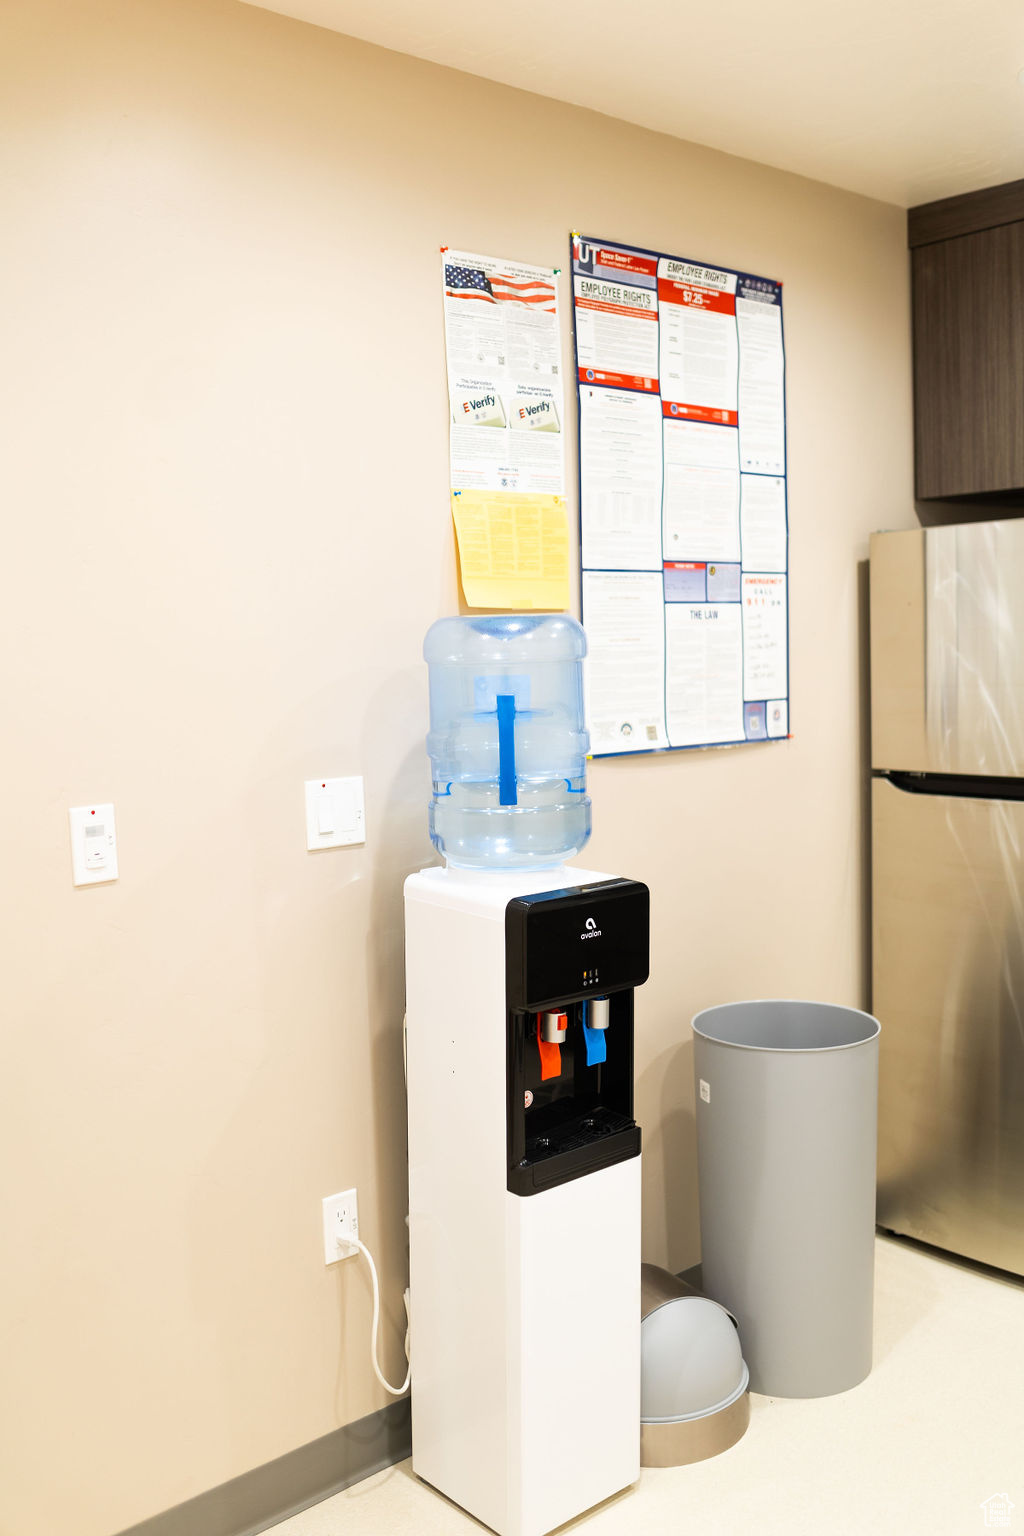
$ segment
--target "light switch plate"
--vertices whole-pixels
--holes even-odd
[[[347,778],[325,778],[305,782],[307,849],[314,850],[365,843],[365,829],[363,783],[361,775]]]
[[[108,803],[88,805],[69,809],[73,878],[74,885],[79,886],[111,882],[118,878],[116,835],[113,804]]]

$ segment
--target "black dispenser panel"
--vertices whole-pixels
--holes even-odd
[[[638,1155],[642,1137],[633,1117],[633,989],[647,979],[649,946],[649,891],[637,882],[621,879],[515,899],[506,909],[508,1190],[527,1196]]]
[[[514,899],[506,908],[506,977],[509,1008],[545,1010],[554,1004],[641,985],[649,975],[649,890],[644,884],[626,879],[615,879],[591,885]]]

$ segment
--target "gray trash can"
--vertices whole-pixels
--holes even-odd
[[[862,1011],[813,1001],[747,1001],[704,1010],[693,1019],[703,1291],[729,1309],[737,1320],[754,1392],[781,1397],[816,1397],[844,1391],[864,1379],[871,1369],[876,1159],[878,1020]]]

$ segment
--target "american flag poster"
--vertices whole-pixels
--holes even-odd
[[[469,606],[524,608],[568,607],[568,534],[565,508],[563,342],[559,316],[559,270],[442,248],[441,259],[450,418],[450,486],[463,589]]]
[[[446,262],[445,269],[446,296],[450,299],[461,298],[493,303],[507,302],[526,304],[555,315],[557,306],[557,292],[553,276],[526,277],[507,272],[492,273],[489,277],[481,267],[468,267]]]

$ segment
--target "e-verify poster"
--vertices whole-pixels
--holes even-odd
[[[469,606],[562,609],[569,604],[568,533],[565,502],[563,421],[565,410],[556,270],[446,249],[441,252],[450,417],[450,486],[463,589]]]

